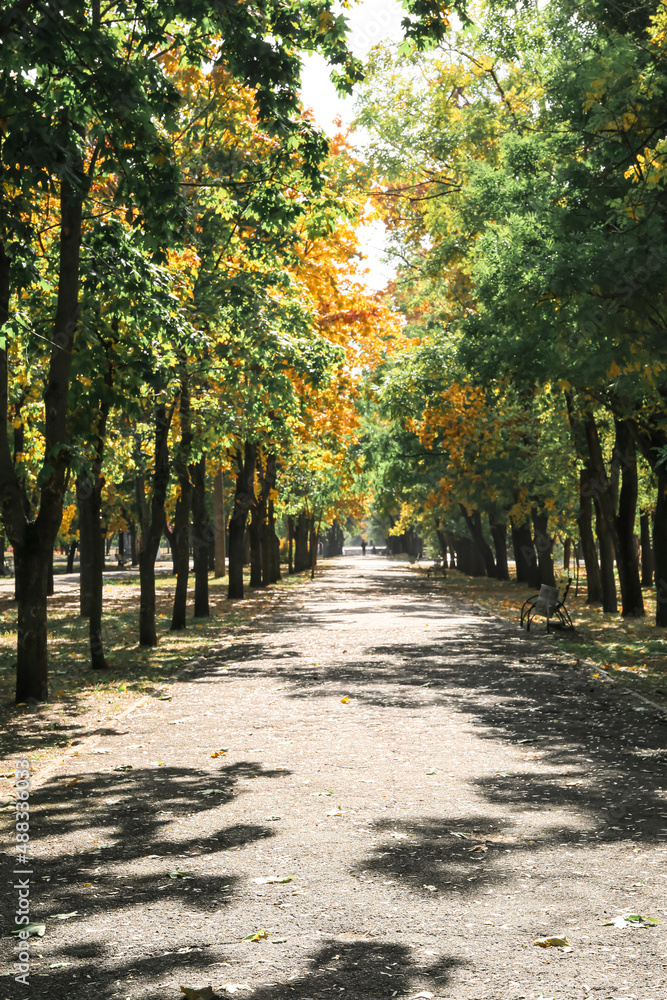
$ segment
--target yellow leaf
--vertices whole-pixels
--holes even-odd
[[[341,699],[341,703],[350,703],[350,698],[346,696],[345,696]]]

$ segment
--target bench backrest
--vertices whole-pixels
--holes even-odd
[[[539,595],[534,608],[535,613],[552,615],[558,603],[559,597],[559,592],[557,587],[553,587],[546,585],[541,585]]]

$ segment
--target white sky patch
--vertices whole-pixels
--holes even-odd
[[[400,42],[403,37],[400,21],[407,13],[397,0],[363,0],[358,5],[343,12],[350,26],[348,43],[355,56],[364,61],[372,47],[382,41]],[[330,136],[338,130],[335,120],[339,117],[344,128],[350,125],[354,117],[355,96],[343,98],[338,95],[329,77],[329,69],[324,58],[318,55],[304,57],[304,67],[302,77],[302,100],[305,106],[312,109],[316,124]],[[385,227],[380,221],[358,227],[357,232],[369,271],[365,279],[367,285],[374,290],[383,289],[395,276],[395,268],[383,259],[386,249]],[[357,139],[360,146],[368,141],[368,136],[358,133]]]

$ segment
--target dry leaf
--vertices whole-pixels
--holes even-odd
[[[212,987],[208,986],[200,988],[189,988],[181,985],[180,989],[187,999],[188,1000],[214,1000],[215,996]]]
[[[350,698],[346,696],[344,696],[340,701],[345,704],[346,703],[350,703]]]
[[[534,940],[533,944],[544,948],[551,947],[566,948],[570,947],[568,939],[564,937],[542,937]]]

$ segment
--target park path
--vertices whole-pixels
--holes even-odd
[[[529,637],[470,604],[447,596],[446,583],[419,578],[408,564],[369,557],[332,560],[315,580],[275,594],[272,608],[206,651],[160,699],[150,698],[112,727],[72,751],[33,788],[31,917],[47,923],[44,938],[32,938],[30,989],[0,978],[0,997],[70,1000],[177,998],[182,986],[255,1000],[418,997],[457,1000],[667,998],[664,923],[642,928],[603,925],[624,912],[667,919],[667,799],[664,789],[667,732],[664,717],[567,660],[542,636]],[[534,938],[566,935],[572,950],[533,946]],[[11,969],[11,940],[4,936],[5,972]],[[10,873],[4,914],[13,912]]]

